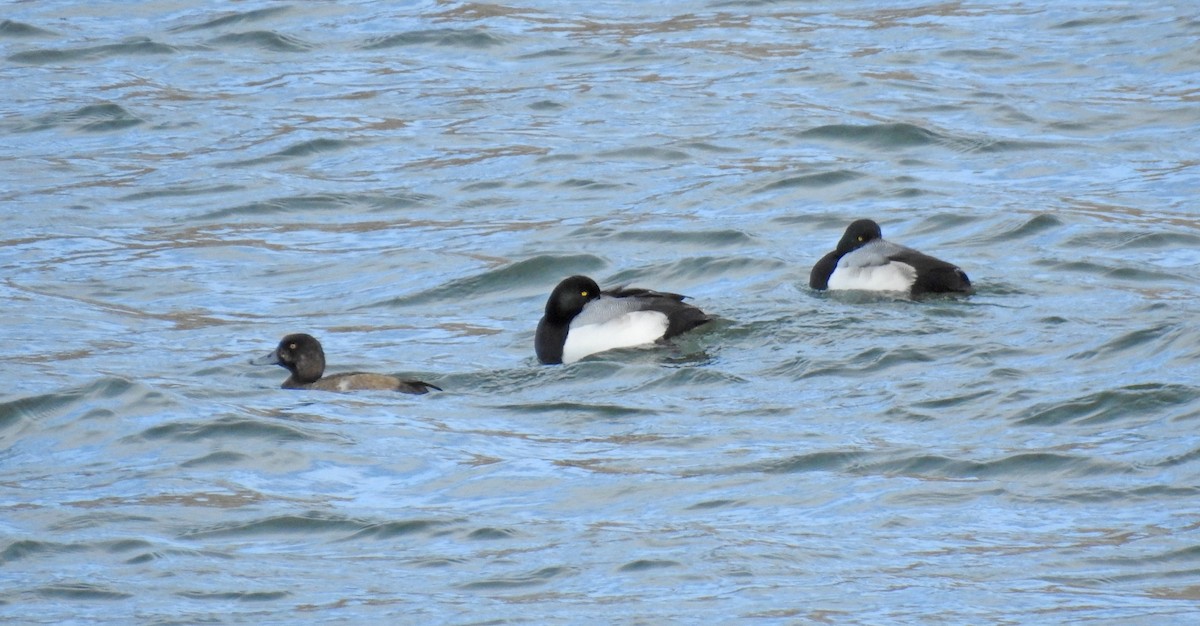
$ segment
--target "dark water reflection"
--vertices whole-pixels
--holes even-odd
[[[0,396],[1,615],[14,622],[289,623],[306,620],[398,623],[791,621],[1176,623],[1193,614],[1200,583],[1195,566],[1200,412],[1196,195],[1196,60],[1200,21],[1171,3],[1006,4],[697,2],[678,4],[280,3],[94,5],[15,3],[0,26],[5,223],[0,256],[6,389]],[[570,273],[686,293],[719,321],[664,348],[620,350],[562,368],[535,365],[532,334],[550,287]],[[972,297],[909,301],[885,295],[812,293],[806,286],[811,265],[856,217],[874,217],[889,237],[961,264],[979,289]],[[320,336],[332,371],[373,370],[430,380],[448,391],[423,397],[283,392],[283,371],[245,364],[296,330]]]

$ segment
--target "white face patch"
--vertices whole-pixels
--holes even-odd
[[[571,363],[591,354],[617,348],[637,346],[654,342],[664,335],[668,327],[668,318],[666,314],[655,311],[632,311],[601,323],[578,325],[572,323],[564,344],[562,359],[563,363]]]
[[[828,289],[835,290],[909,291],[916,278],[916,269],[904,263],[893,261],[883,265],[850,267],[844,267],[840,264],[829,278]]]

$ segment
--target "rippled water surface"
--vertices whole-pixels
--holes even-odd
[[[18,623],[863,623],[1186,623],[1200,601],[1200,228],[1194,207],[1200,186],[1200,21],[1187,3],[760,2],[156,2],[12,2],[0,24],[0,136],[4,387],[0,402],[0,620]],[[538,366],[532,334],[550,288],[571,273],[684,293],[720,320],[665,347],[608,352],[569,366]],[[887,237],[961,264],[979,289],[971,298],[918,300],[810,291],[808,269],[857,217],[876,218]],[[320,337],[333,371],[372,370],[420,377],[446,389],[427,396],[281,391],[284,370],[247,364],[297,330]]]

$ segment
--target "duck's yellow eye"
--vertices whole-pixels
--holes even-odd
[[[292,343],[290,344],[289,345],[289,349],[294,350],[297,348],[297,344],[296,343]]]
[[[857,239],[860,242],[864,241],[864,236],[858,236]]]
[[[581,291],[580,294],[583,297],[587,297],[589,293],[588,291]]]

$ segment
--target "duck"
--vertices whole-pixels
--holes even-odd
[[[913,297],[939,293],[971,293],[973,289],[967,274],[955,265],[904,246],[883,239],[880,226],[871,219],[859,219],[850,224],[835,249],[821,258],[811,270],[810,285],[815,290],[864,290],[905,292]]]
[[[325,357],[321,343],[313,336],[303,333],[294,333],[284,337],[273,351],[250,361],[255,365],[280,365],[291,373],[280,387],[286,389],[307,389],[328,391],[385,390],[414,394],[424,394],[431,390],[443,391],[439,387],[422,381],[401,379],[391,375],[358,372],[342,373],[324,377]]]
[[[613,349],[656,343],[676,336],[709,322],[711,318],[699,308],[683,302],[686,296],[640,288],[617,287],[603,292],[596,282],[587,276],[577,275],[561,280],[547,299],[544,315],[537,326],[534,351],[542,365],[572,363],[589,355]]]

